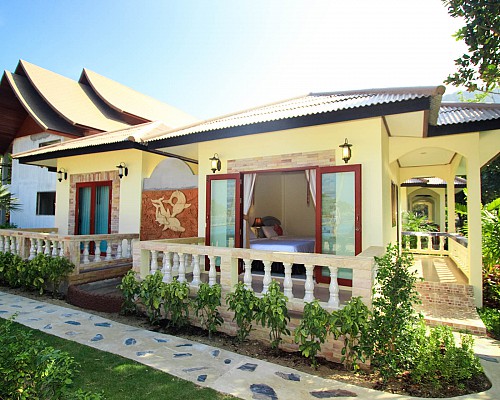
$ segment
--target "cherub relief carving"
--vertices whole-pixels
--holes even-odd
[[[185,228],[181,226],[180,220],[175,217],[191,206],[191,204],[186,204],[186,196],[181,191],[175,190],[168,200],[164,200],[164,196],[156,200],[151,200],[156,210],[156,221],[161,225],[163,225],[163,231],[170,229],[176,232],[184,232]],[[171,212],[169,208],[165,208],[164,204],[171,206]]]

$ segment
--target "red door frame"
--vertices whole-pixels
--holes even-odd
[[[238,173],[232,173],[234,174],[229,174],[207,175],[206,184],[206,213],[205,236],[205,244],[210,247],[210,232],[211,210],[211,182],[215,180],[224,180],[235,179],[235,214],[235,248],[242,248],[242,221],[243,217],[242,212],[243,187],[242,182],[242,174]],[[238,273],[242,273],[242,266],[239,262]],[[206,263],[206,268],[208,271],[208,263]]]
[[[362,205],[361,201],[362,197],[361,176],[361,164],[356,164],[352,165],[345,165],[325,167],[317,167],[316,186],[316,253],[322,253],[322,220],[321,216],[322,200],[322,181],[321,177],[323,173],[354,172],[355,198],[355,255],[359,254],[362,250]],[[321,267],[315,267],[315,274],[316,282],[329,283],[331,278],[325,277],[321,274]],[[347,286],[352,286],[352,281],[345,279],[338,279],[339,284]]]
[[[112,190],[112,181],[100,181],[98,182],[85,182],[76,184],[76,199],[75,222],[75,235],[78,235],[79,225],[79,189],[86,187],[91,187],[91,199],[90,226],[90,230],[89,234],[95,234],[95,209],[96,187],[101,186],[109,186],[108,212],[108,233],[111,233],[111,214],[112,206],[111,208]]]

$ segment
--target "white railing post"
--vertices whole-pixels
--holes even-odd
[[[121,259],[122,257],[122,240],[118,240],[117,248],[116,259]]]
[[[328,304],[328,306],[334,308],[334,309],[338,309],[340,304],[339,297],[339,290],[337,278],[338,274],[338,268],[333,266],[329,266],[330,276],[329,295],[330,293]]]
[[[36,239],[32,238],[30,238],[30,254],[28,259],[31,260],[35,258],[36,254],[36,247],[35,242],[36,244]]]
[[[209,264],[210,262],[209,271],[209,286],[212,286],[216,284],[216,265],[215,256],[209,256]]]
[[[4,236],[0,235],[0,251],[2,251],[3,253],[4,249]]]
[[[100,262],[101,260],[101,253],[100,248],[101,240],[97,240],[93,242],[95,243],[94,257],[94,262]]]
[[[12,254],[16,254],[16,238],[15,236],[11,236],[10,239],[10,251]]]
[[[440,252],[444,252],[445,241],[445,237],[441,235],[439,237],[439,250]]]
[[[252,260],[250,259],[243,259],[244,267],[244,285],[246,289],[251,290],[252,290],[252,279],[251,268]]]
[[[51,256],[53,257],[57,257],[58,253],[58,245],[57,247],[58,242],[56,240],[52,240],[52,251]]]
[[[285,275],[283,283],[284,289],[284,295],[290,300],[292,300],[294,296],[293,295],[293,284],[291,276],[292,272],[292,264],[290,263],[283,263],[284,267],[284,271]]]
[[[158,269],[157,252],[156,250],[151,250],[150,253],[151,253],[150,272],[151,275],[154,275]]]
[[[89,241],[84,241],[83,258],[83,262],[84,264],[88,264],[90,263],[89,258]]]
[[[193,279],[191,283],[191,286],[197,287],[199,286],[201,282],[200,277],[201,274],[200,269],[200,255],[196,254],[192,254],[193,260]]]
[[[40,238],[38,239],[37,240],[37,248],[36,252],[38,256],[38,254],[43,254],[43,248],[42,239]]]
[[[50,240],[48,239],[44,239],[45,246],[44,249],[44,253],[45,255],[49,255],[51,254],[50,247]]]
[[[10,238],[9,236],[5,236],[4,243],[4,252],[6,253],[10,251]]]
[[[174,252],[173,255],[173,261],[172,272],[174,273],[178,272],[179,268],[179,256],[177,252]]]
[[[60,257],[64,257],[64,244],[65,242],[61,240],[62,241],[59,241],[60,248],[59,251],[59,255]]]
[[[178,275],[178,281],[182,283],[182,282],[186,282],[185,267],[185,258],[183,253],[178,253],[179,262]]]
[[[130,258],[131,256],[132,239],[125,239],[126,246],[125,251],[125,258]]]
[[[314,290],[313,271],[314,267],[315,266],[306,264],[305,266],[306,270],[306,279],[304,287],[305,291],[304,300],[304,302],[312,302],[314,299]]]
[[[417,237],[417,245],[416,249],[418,250],[422,250],[421,236],[419,234]]]
[[[105,260],[108,261],[112,260],[112,245],[111,240],[107,240],[107,244],[106,255]],[[99,250],[100,252],[100,249]]]
[[[271,268],[272,262],[267,260],[263,260],[264,267],[264,271],[263,284],[262,294],[266,294],[268,291],[268,287],[269,285],[272,281],[271,272]]]
[[[171,253],[167,251],[163,251],[163,266],[162,271],[163,277],[162,282],[166,283],[170,283],[172,281],[171,266]]]

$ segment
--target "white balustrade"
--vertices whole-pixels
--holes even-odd
[[[151,250],[151,257],[150,270],[150,274],[153,275],[155,274],[158,269],[157,252],[156,250]]]
[[[291,274],[292,276],[292,264],[290,263],[283,263],[285,276],[283,283],[284,291],[284,295],[290,300],[294,299],[293,298],[293,284]]]
[[[196,254],[194,255],[193,256],[193,279],[191,283],[191,286],[197,287],[200,285],[201,281],[200,260],[200,256]]]
[[[186,282],[185,265],[185,258],[183,253],[178,253],[179,264],[178,271],[178,281],[182,283],[182,282]]]
[[[112,259],[112,245],[111,240],[107,240],[106,256],[105,259],[107,261],[111,261]]]
[[[83,258],[83,262],[84,264],[88,264],[90,263],[89,256],[89,241],[84,241]]]
[[[212,286],[216,284],[216,273],[217,275],[216,268],[216,258],[213,256],[209,256],[209,265],[210,263],[209,270],[209,286]]]
[[[304,285],[305,293],[304,298],[304,302],[312,302],[314,299],[314,288],[313,273],[314,267],[315,266],[306,264],[305,266],[306,270],[306,280]]]
[[[162,271],[163,277],[162,282],[166,283],[170,283],[172,280],[172,275],[171,271],[172,267],[171,262],[171,252],[165,251],[163,253],[163,258],[162,262],[163,266]]]
[[[339,290],[337,278],[338,276],[338,268],[330,265],[329,269],[330,273],[330,277],[329,294],[330,294],[328,302],[328,306],[333,308],[334,309],[338,309],[340,304],[339,295]]]
[[[263,285],[262,294],[266,294],[268,292],[268,288],[271,282],[272,282],[271,269],[272,262],[268,260],[264,260],[263,262],[264,266],[264,272]]]
[[[35,258],[36,254],[36,239],[32,238],[30,238],[30,254],[28,259],[31,260]]]
[[[252,288],[252,277],[251,270],[252,260],[250,259],[245,259],[243,260],[244,266],[244,284],[246,289],[251,290]]]

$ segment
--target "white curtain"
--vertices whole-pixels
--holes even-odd
[[[251,206],[255,187],[256,175],[255,173],[251,174],[244,174],[243,185],[243,220],[243,243],[245,244],[244,248],[249,248],[250,242],[249,243],[250,231],[250,225],[248,219],[248,213]]]
[[[310,195],[313,203],[314,207],[316,207],[316,169],[311,169],[309,170],[305,170],[305,173],[309,188]]]

